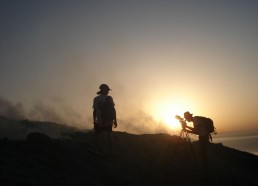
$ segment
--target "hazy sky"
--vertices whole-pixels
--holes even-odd
[[[115,100],[120,128],[129,132],[158,132],[179,124],[173,119],[175,114],[181,115],[188,110],[195,115],[204,115],[212,118],[219,131],[258,129],[258,36],[258,1],[218,0],[214,1],[204,0],[175,1],[161,0],[154,1],[150,0],[127,1],[123,0],[112,1],[102,0],[40,0],[0,0],[0,113],[32,119],[58,121],[88,128],[92,127],[92,101],[101,83],[106,83],[113,89],[110,93]]]

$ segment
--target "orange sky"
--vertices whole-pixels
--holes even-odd
[[[141,133],[167,131],[174,127],[178,130],[178,122],[173,118],[175,114],[183,115],[183,111],[189,111],[195,115],[200,115],[212,118],[218,131],[228,131],[258,129],[258,86],[257,81],[258,77],[257,14],[258,4],[254,2],[216,2],[212,1],[182,2],[152,1],[108,2],[56,2],[48,1],[40,2],[29,1],[25,3],[18,1],[1,3],[1,8],[0,53],[1,68],[0,73],[0,95],[2,99],[7,100],[14,104],[21,102],[23,114],[29,119],[42,120],[50,120],[87,128],[92,128],[92,101],[101,83],[107,83],[112,89],[111,94],[115,100],[120,126],[117,130],[125,130],[129,132]]]

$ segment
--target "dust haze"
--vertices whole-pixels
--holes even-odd
[[[77,110],[60,98],[50,102],[37,100],[30,108],[24,107],[22,102],[13,102],[4,97],[0,97],[0,115],[11,119],[18,120],[44,121],[49,122],[53,122],[63,124],[81,129],[93,129],[92,118],[92,105],[91,101],[92,99],[88,101],[88,105],[85,105],[84,112],[80,112],[80,109]],[[135,107],[134,104],[127,104],[123,105],[119,104],[119,101],[124,101],[118,97],[116,104],[118,124],[119,124],[117,131],[124,131],[130,133],[138,134],[149,133],[164,133],[171,132],[171,129],[170,129],[161,123],[156,122],[153,118],[142,110]],[[122,108],[129,112],[121,111]],[[125,107],[131,107],[130,109]]]

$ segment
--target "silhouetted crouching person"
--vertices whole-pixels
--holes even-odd
[[[192,133],[198,135],[199,135],[200,152],[202,159],[202,165],[205,170],[208,166],[208,151],[209,139],[210,135],[206,130],[204,121],[201,116],[194,116],[193,118],[193,114],[188,113],[190,112],[185,112],[184,114],[184,118],[189,122],[193,122],[193,127],[186,126],[186,129],[188,133]]]
[[[95,97],[93,101],[93,120],[95,136],[95,140],[96,146],[100,154],[104,156],[102,147],[101,149],[100,139],[100,135],[103,131],[107,133],[107,145],[108,143],[107,152],[106,156],[107,155],[109,156],[111,152],[112,148],[112,137],[111,135],[112,131],[112,127],[116,128],[117,126],[116,111],[114,106],[115,106],[112,96],[108,96],[109,91],[111,90],[108,85],[104,84],[101,84],[99,88],[100,90],[96,93],[99,95]]]

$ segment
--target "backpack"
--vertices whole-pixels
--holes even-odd
[[[197,116],[199,119],[200,117],[200,121],[201,119],[205,125],[204,126],[206,130],[207,133],[209,133],[210,140],[212,141],[212,139],[211,134],[214,133],[212,134],[217,134],[216,129],[215,129],[213,120],[209,118],[201,116]]]
[[[108,97],[104,99],[101,103],[100,110],[101,108],[102,116],[102,120],[105,121],[111,121],[115,119],[115,111],[114,104],[112,98],[113,97],[107,96]]]

